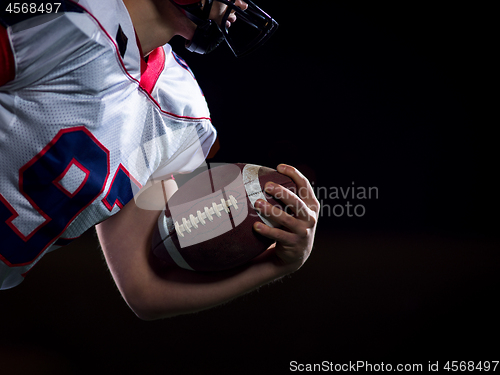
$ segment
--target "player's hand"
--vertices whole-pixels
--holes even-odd
[[[282,228],[273,228],[259,222],[254,223],[254,229],[261,234],[276,241],[276,246],[274,250],[280,265],[290,266],[294,270],[300,268],[309,256],[312,249],[319,213],[320,205],[308,180],[296,169],[290,166],[282,164],[278,166],[278,171],[290,177],[295,183],[297,187],[296,194],[278,184],[267,183],[265,189],[267,193],[282,201],[293,214],[289,214],[263,200],[258,200],[255,205],[261,214],[267,216]]]

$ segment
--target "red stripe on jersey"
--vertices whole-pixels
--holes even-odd
[[[125,72],[130,79],[140,84],[140,82],[136,79],[128,72],[124,63],[119,53],[119,49],[113,38],[109,34],[96,17],[81,5],[79,3],[78,6],[84,10],[88,15],[94,19],[94,20],[99,26],[104,33],[113,44],[115,48],[119,60]],[[169,112],[163,110],[159,103],[152,97],[151,93],[145,91],[151,101],[158,107],[161,112],[178,118],[198,120],[206,120],[211,121],[211,117],[197,117],[183,116]],[[144,60],[141,60],[141,73],[143,70]],[[162,53],[165,59],[163,48],[158,47],[162,49]],[[138,47],[142,50],[139,42]]]
[[[15,64],[14,57],[12,52],[8,35],[7,31],[4,27],[0,26],[0,86],[1,86],[11,81],[15,78]]]
[[[147,63],[147,67],[145,71],[141,76],[140,85],[145,91],[151,94],[153,89],[157,82],[164,68],[166,59],[164,50],[160,47],[158,47],[149,54]]]

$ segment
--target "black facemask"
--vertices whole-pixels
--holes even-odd
[[[234,5],[234,1],[222,0],[206,0],[204,7],[200,2],[195,4],[185,5],[178,5],[184,12],[188,18],[198,26],[192,39],[186,43],[186,48],[193,52],[204,54],[211,52],[225,39],[230,48],[237,57],[243,56],[253,51],[264,43],[276,30],[278,26],[277,22],[259,8],[249,0],[245,1],[248,6],[246,10],[242,10]],[[216,22],[208,19],[212,5],[214,1],[218,1],[227,5],[227,9],[219,26]],[[237,20],[232,24],[230,28],[226,27],[226,22],[232,11],[236,14]]]

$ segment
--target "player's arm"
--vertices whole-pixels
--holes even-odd
[[[202,310],[226,302],[296,270],[304,263],[311,251],[319,206],[308,182],[298,171],[291,167],[286,167],[282,171],[294,180],[298,188],[298,196],[279,187],[275,187],[273,194],[280,194],[280,198],[288,205],[296,210],[296,218],[284,213],[273,212],[265,204],[261,206],[262,213],[272,217],[288,229],[282,230],[268,227],[256,228],[262,234],[278,241],[278,245],[270,249],[247,265],[233,270],[215,273],[198,273],[175,268],[161,269],[153,269],[150,257],[151,236],[161,211],[143,210],[132,200],[117,214],[97,226],[97,231],[109,268],[118,287],[124,298],[134,312],[142,319],[154,319]]]

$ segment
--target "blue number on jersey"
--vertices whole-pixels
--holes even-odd
[[[134,191],[132,190],[133,186],[131,182],[133,182],[137,188],[137,192],[141,186],[134,178],[130,176],[129,172],[120,164],[116,172],[110,188],[108,192],[102,201],[110,212],[116,204],[121,208],[129,201],[133,198]]]
[[[20,191],[24,196],[45,220],[42,224],[26,236],[19,231],[12,222],[18,215],[5,199],[0,199],[0,231],[2,238],[2,246],[0,257],[9,265],[25,265],[31,263],[42,252],[58,238],[79,213],[94,201],[102,192],[109,174],[108,159],[108,151],[101,145],[97,141],[88,130],[82,127],[69,129],[61,130],[55,138],[34,158],[20,170]],[[73,196],[68,195],[57,184],[58,179],[68,167],[75,160],[88,171],[88,175],[84,183]]]
[[[44,220],[40,225],[28,234],[23,234],[13,222],[19,215],[4,197],[0,193],[0,260],[10,266],[21,266],[30,264],[60,236],[74,219],[104,191],[109,174],[109,151],[84,126],[61,130],[46,147],[20,170],[19,181],[19,191]],[[133,198],[132,186],[142,187],[138,183],[121,164],[116,171],[108,192],[102,202],[111,211],[115,204],[121,208]],[[72,191],[68,191],[61,183],[62,178],[70,168],[76,165],[85,176],[80,185]],[[61,245],[70,241],[60,239],[57,243]]]

